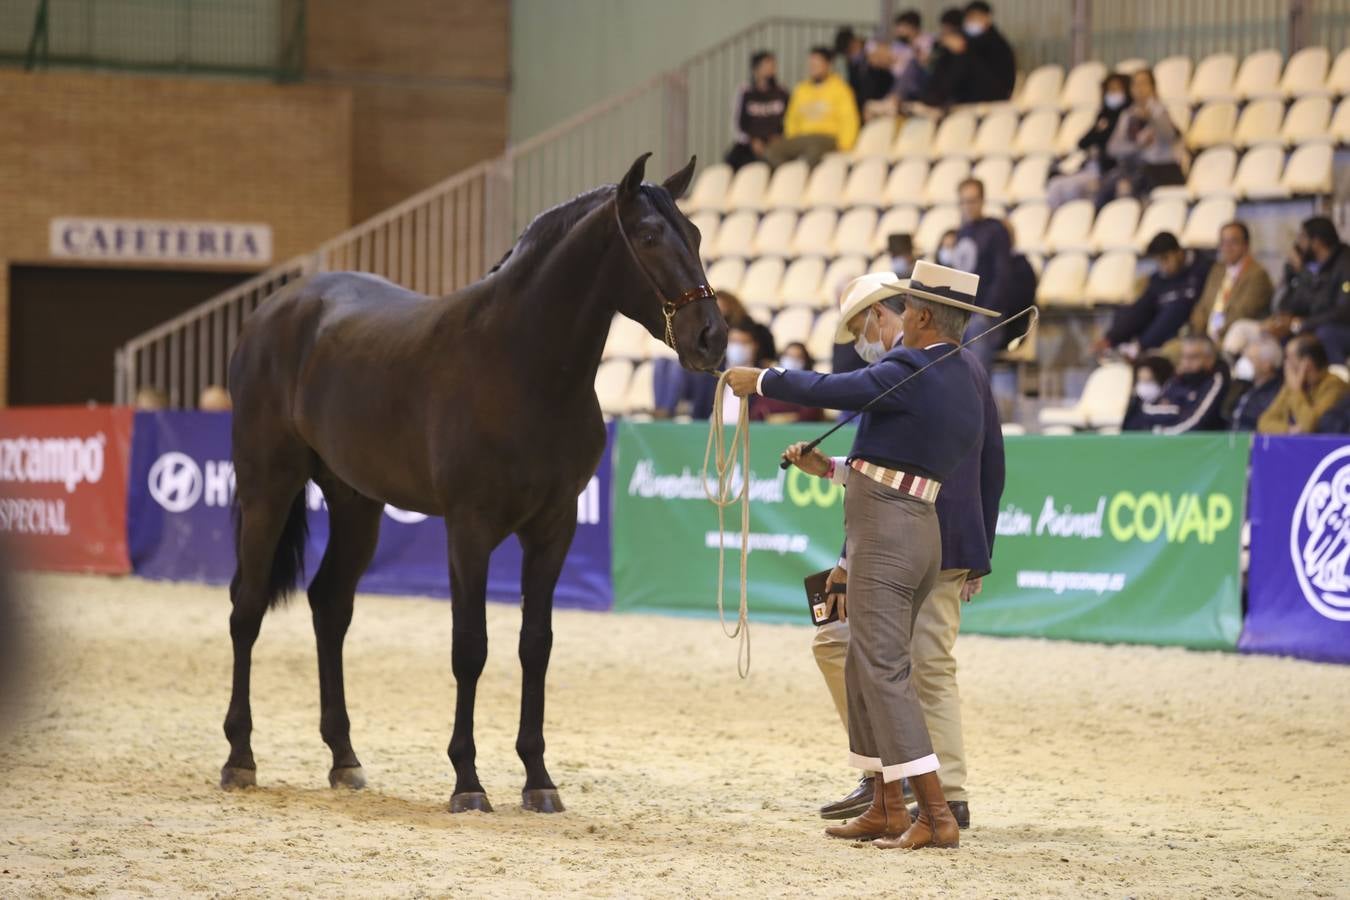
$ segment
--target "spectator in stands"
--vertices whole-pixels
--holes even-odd
[[[1249,228],[1239,220],[1223,225],[1219,233],[1218,258],[1210,268],[1199,298],[1191,314],[1187,329],[1189,334],[1205,334],[1221,346],[1230,359],[1240,356],[1247,342],[1258,328],[1255,323],[1268,316],[1274,288],[1267,272],[1251,253]],[[1239,322],[1247,323],[1234,331],[1232,327]]]
[[[942,13],[937,40],[930,56],[918,101],[926,106],[943,109],[957,103],[969,102],[975,90],[972,80],[972,59],[967,51],[968,41],[963,30],[963,14],[959,8],[951,8]]]
[[[818,45],[811,50],[808,60],[808,78],[799,83],[793,91],[787,109],[783,139],[775,142],[766,150],[765,159],[774,167],[801,157],[814,166],[826,153],[836,150],[845,151],[851,149],[858,133],[860,123],[857,105],[851,89],[831,68],[831,50]]]
[[[1316,433],[1350,434],[1350,391],[1347,391],[1340,401],[1318,419],[1315,429]]]
[[[776,59],[771,52],[760,50],[751,56],[751,80],[738,91],[735,106],[734,130],[737,136],[736,141],[724,160],[734,169],[764,158],[767,148],[782,137],[788,94],[776,81]]]
[[[990,5],[982,0],[976,0],[965,7],[963,28],[968,40],[967,50],[971,56],[975,71],[975,96],[968,98],[973,102],[987,102],[1008,100],[1012,95],[1016,80],[1016,65],[1014,52],[1010,44],[994,23]]]
[[[935,256],[936,260],[939,264],[958,269],[956,251],[958,240],[958,230],[951,229],[942,234]]]
[[[860,115],[868,105],[885,97],[890,93],[894,79],[889,66],[888,45],[882,44],[882,52],[878,53],[877,42],[867,43],[849,27],[844,26],[837,31],[835,41],[835,53],[844,60],[847,80],[852,90]]]
[[[980,275],[976,304],[997,311],[1003,318],[1015,312],[1008,307],[1007,291],[1011,268],[1011,239],[1002,221],[984,216],[984,187],[980,179],[968,178],[958,186],[958,202],[962,223],[957,232],[957,242],[951,256],[951,267]],[[1012,339],[1007,329],[1001,329],[996,336],[980,341],[968,349],[990,370],[996,353]],[[969,340],[996,325],[999,320],[985,316],[972,316],[963,340]]]
[[[1130,399],[1127,405],[1124,421],[1129,422],[1139,415],[1141,406],[1145,403],[1155,403],[1161,395],[1163,385],[1175,375],[1174,365],[1165,357],[1155,354],[1145,354],[1133,361],[1133,385]]]
[[[1193,312],[1202,285],[1210,267],[1207,259],[1188,255],[1171,232],[1161,232],[1151,240],[1146,252],[1157,263],[1157,270],[1150,278],[1143,294],[1131,305],[1118,309],[1106,334],[1093,345],[1098,354],[1113,349],[1132,359],[1141,352],[1160,347],[1177,334]]]
[[[774,423],[815,422],[824,420],[824,410],[757,395],[753,395],[750,399],[751,404],[750,419]],[[783,369],[811,371],[815,370],[815,361],[803,343],[794,341],[785,347],[776,364]]]
[[[1033,266],[1024,254],[1016,249],[1016,236],[1011,223],[1007,218],[1001,221],[1008,234],[1010,244],[1012,248],[1007,283],[1004,290],[1008,315],[1014,315],[1034,305],[1038,283],[1038,277]],[[1005,346],[1026,334],[1031,324],[1030,316],[1005,329],[1007,334],[1003,341]]]
[[[892,38],[890,42],[876,41],[867,49],[869,65],[887,69],[891,77],[891,89],[883,98],[863,102],[863,119],[868,120],[882,116],[896,116],[904,102],[920,98],[927,76],[927,65],[934,43],[934,37],[923,33],[921,27],[922,20],[918,11],[911,9],[897,15],[893,23]]]
[[[213,412],[231,411],[232,407],[230,395],[224,387],[217,385],[209,385],[200,392],[198,400],[198,409],[202,411]]]
[[[1131,90],[1132,104],[1120,115],[1105,150],[1118,164],[1111,178],[1106,178],[1098,192],[1098,207],[1118,196],[1146,197],[1153,187],[1184,184],[1186,179],[1182,166],[1185,159],[1183,142],[1165,107],[1156,95],[1156,84],[1151,69],[1141,69],[1132,75]]]
[[[675,416],[683,406],[692,419],[705,420],[710,417],[717,378],[706,373],[687,371],[675,359],[659,358],[653,361],[654,417],[669,418]],[[775,356],[773,336],[768,328],[751,317],[738,297],[730,291],[719,291],[717,298],[719,308],[730,327],[750,334],[757,360],[772,360]]]
[[[1267,323],[1267,330],[1278,338],[1306,332],[1316,334],[1332,363],[1343,363],[1350,349],[1350,252],[1341,241],[1333,223],[1325,217],[1319,216],[1304,221],[1286,266],[1284,282],[1275,306],[1276,314]]]
[[[1076,172],[1056,175],[1047,183],[1047,204],[1052,210],[1068,201],[1094,197],[1101,188],[1102,181],[1115,167],[1115,162],[1106,149],[1121,114],[1130,102],[1129,79],[1121,73],[1112,73],[1104,79],[1102,87],[1102,104],[1092,126],[1080,139],[1077,146],[1087,157]]]
[[[1191,336],[1183,340],[1180,359],[1175,375],[1165,382],[1157,398],[1150,402],[1142,402],[1124,419],[1123,430],[1151,431],[1156,434],[1178,434],[1193,431],[1210,431],[1223,429],[1222,408],[1228,382],[1227,369],[1219,362],[1217,349],[1209,337]]]
[[[1267,335],[1259,335],[1247,344],[1233,368],[1233,387],[1229,395],[1227,418],[1233,431],[1246,432],[1256,431],[1261,416],[1272,403],[1283,385],[1282,369],[1283,351],[1278,342]]]
[[[1283,385],[1266,411],[1259,417],[1257,431],[1264,434],[1305,434],[1314,432],[1320,419],[1343,399],[1350,390],[1350,386],[1330,372],[1327,351],[1315,334],[1302,334],[1291,340],[1285,347]]]
[[[136,394],[133,403],[135,410],[140,411],[159,411],[168,408],[168,397],[161,389],[148,386],[139,389]]]

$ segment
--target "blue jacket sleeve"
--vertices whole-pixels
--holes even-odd
[[[1012,254],[1011,242],[1008,231],[1000,223],[992,237],[989,248],[993,258],[993,289],[991,293],[989,306],[1006,317],[1014,312],[1008,299],[1009,289],[1013,280],[1011,276]]]
[[[764,396],[817,408],[857,411],[918,369],[906,355],[889,355],[877,363],[851,372],[828,374],[807,371],[765,370],[759,389]],[[895,391],[873,409],[894,411],[904,408],[904,391]]]
[[[986,409],[985,433],[981,450],[981,498],[989,556],[992,560],[998,513],[1006,480],[1004,442],[997,407],[990,392],[986,389],[985,405]]]
[[[1118,309],[1114,316],[1106,337],[1113,347],[1130,341],[1142,334],[1149,324],[1156,317],[1158,288],[1156,279],[1151,278],[1144,292],[1132,305]]]

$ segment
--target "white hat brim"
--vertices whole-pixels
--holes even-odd
[[[890,286],[883,286],[873,291],[854,303],[842,308],[834,340],[836,344],[843,344],[852,343],[855,339],[855,335],[848,329],[848,323],[860,313],[865,311],[877,303],[898,292]],[[906,280],[901,280],[898,284],[907,284]]]
[[[949,297],[911,288],[907,281],[901,286],[897,285],[893,288],[882,288],[886,296],[899,295],[910,295],[941,304],[954,307],[969,312],[993,318],[998,318],[1002,315],[994,310],[957,300]]]

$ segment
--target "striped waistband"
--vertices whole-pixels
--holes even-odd
[[[901,471],[886,468],[858,459],[852,459],[849,464],[852,469],[877,482],[930,503],[934,503],[942,484],[937,481]]]

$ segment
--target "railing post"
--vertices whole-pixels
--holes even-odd
[[[1072,5],[1071,22],[1071,65],[1077,65],[1087,60],[1092,52],[1091,43],[1091,14],[1092,0],[1070,0]]]
[[[502,156],[488,164],[484,176],[482,262],[481,271],[485,273],[507,252],[513,241],[514,199],[514,156],[509,148]]]
[[[674,171],[688,161],[689,155],[689,94],[687,77],[681,68],[667,74],[663,81],[663,105],[665,116],[664,139],[665,166],[659,170],[665,172]]]
[[[1288,55],[1292,56],[1295,52],[1309,45],[1309,33],[1313,10],[1314,0],[1290,0],[1288,18]]]
[[[114,355],[114,405],[128,405],[124,353],[123,349],[116,349]]]

